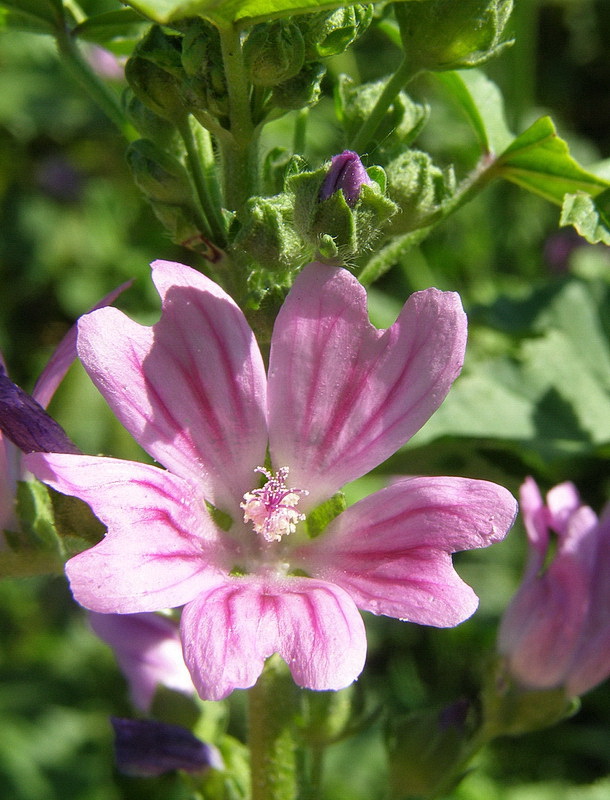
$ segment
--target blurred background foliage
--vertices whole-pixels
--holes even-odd
[[[532,473],[544,488],[571,479],[597,511],[610,496],[610,250],[585,243],[569,228],[558,229],[558,209],[508,183],[496,183],[447,221],[370,290],[371,317],[380,327],[390,323],[409,292],[432,285],[461,292],[471,322],[466,368],[443,407],[414,440],[373,475],[348,488],[351,501],[397,474],[453,474],[497,480],[515,492],[525,476]],[[153,322],[159,306],[147,275],[153,258],[179,259],[195,266],[194,255],[170,243],[131,180],[120,135],[64,72],[49,38],[12,32],[0,34],[0,345],[12,377],[28,390],[71,322],[120,282],[136,279],[117,304],[142,322]],[[172,776],[155,782],[121,777],[114,770],[109,715],[132,715],[124,682],[107,647],[94,637],[61,578],[4,581],[0,586],[0,797],[18,800],[109,800],[189,796]],[[374,800],[384,798],[383,717],[475,697],[493,647],[498,617],[519,581],[526,546],[520,522],[506,541],[489,550],[456,557],[458,569],[482,597],[477,615],[455,630],[426,629],[368,615],[369,651],[367,667],[355,689],[381,710],[376,721],[355,737],[330,749],[326,769],[326,797],[336,800]],[[610,176],[610,4],[605,0],[518,0],[512,24],[516,44],[485,70],[504,90],[510,124],[518,132],[548,111],[581,164],[597,163]],[[519,740],[503,739],[487,750],[454,796],[462,800],[595,800],[610,797],[610,686],[603,685],[584,698],[580,714],[556,727]],[[81,369],[75,365],[50,409],[84,451],[145,459],[108,412]],[[309,129],[307,154],[314,167],[329,149],[341,149],[330,97],[333,83],[341,72],[369,81],[395,68],[399,52],[373,28],[351,51],[330,61],[324,98]],[[472,134],[433,78],[422,78],[409,91],[433,105],[430,120],[416,145],[463,174],[478,157]],[[231,727],[239,735],[243,726],[242,698],[235,692]],[[82,4],[89,12],[115,9],[115,0],[91,0]],[[269,135],[282,139],[282,122]]]

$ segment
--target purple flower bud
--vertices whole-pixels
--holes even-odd
[[[176,770],[182,770],[193,773],[199,773],[211,768],[222,770],[225,767],[218,749],[201,741],[188,730],[180,726],[149,720],[136,720],[112,717],[111,721],[115,734],[115,756],[118,770],[126,775],[152,777]]]
[[[576,489],[572,483],[559,484],[548,493],[545,503],[534,481],[529,477],[521,488],[521,508],[530,546],[528,565],[521,585],[506,611],[500,626],[498,648],[512,679],[527,689],[563,689],[570,698],[584,693],[610,675],[610,590],[608,584],[610,565],[610,513],[605,513],[600,521],[590,507],[582,504]]]
[[[70,440],[61,426],[49,416],[39,403],[10,380],[4,367],[0,364],[0,430],[21,450],[26,453],[37,452],[46,452],[78,454],[80,452]]]
[[[353,207],[359,198],[362,185],[371,185],[372,182],[367,173],[358,154],[352,151],[347,150],[332,157],[330,168],[322,184],[319,194],[319,200],[323,201],[331,197],[335,192],[342,190],[348,206]]]

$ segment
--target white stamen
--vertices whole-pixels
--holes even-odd
[[[246,493],[240,506],[244,511],[244,522],[252,522],[254,531],[262,536],[267,542],[280,541],[283,536],[295,532],[297,523],[305,519],[305,515],[298,512],[296,508],[301,498],[309,493],[305,490],[294,488],[287,488],[286,481],[289,471],[288,467],[283,467],[278,470],[276,475],[262,467],[257,467],[255,472],[260,472],[267,477],[267,483],[262,487]]]

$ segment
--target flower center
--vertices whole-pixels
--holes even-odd
[[[305,490],[296,488],[288,488],[286,481],[289,471],[288,467],[281,467],[275,475],[261,466],[254,470],[263,474],[268,479],[264,486],[246,493],[240,506],[244,511],[244,522],[252,522],[254,531],[262,536],[267,542],[280,541],[282,537],[295,531],[297,522],[305,519],[305,515],[298,512],[296,508],[301,498],[309,493]]]

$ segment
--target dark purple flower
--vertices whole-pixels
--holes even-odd
[[[79,454],[80,450],[72,443],[63,429],[43,408],[40,404],[18,386],[11,381],[0,363],[0,429],[22,452],[49,452]]]
[[[330,168],[320,188],[319,197],[320,201],[326,200],[341,189],[349,207],[353,207],[359,198],[362,185],[370,185],[372,182],[367,173],[358,154],[352,151],[347,150],[332,157]]]
[[[215,747],[201,741],[188,730],[180,726],[149,720],[138,720],[112,717],[111,721],[115,734],[115,756],[118,770],[126,775],[153,777],[176,770],[182,770],[193,773],[199,773],[211,768],[224,769],[221,755]]]

